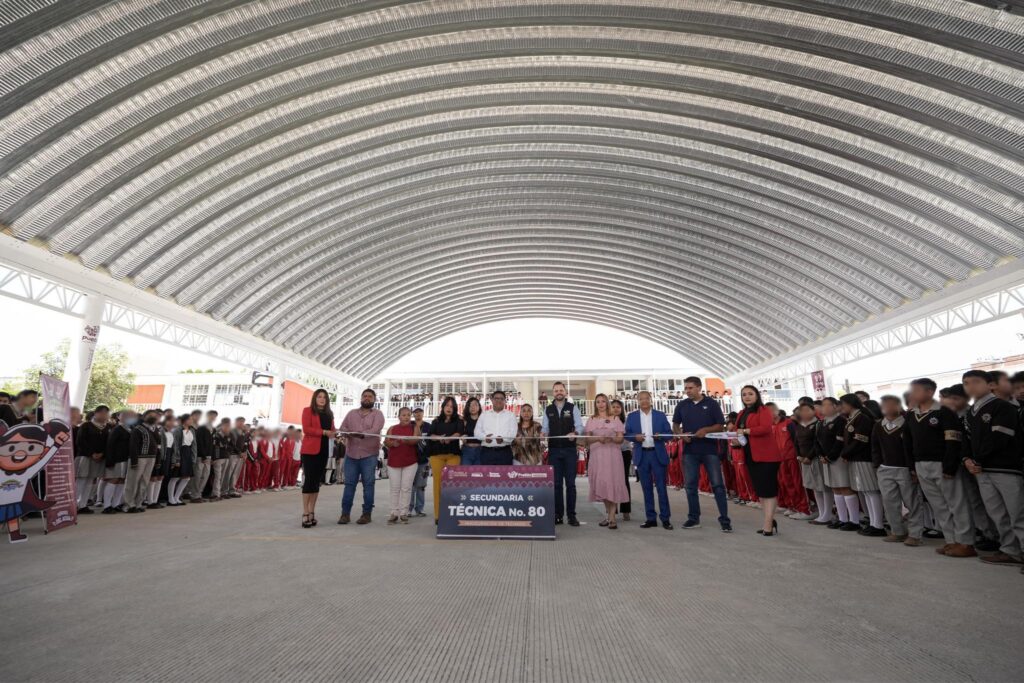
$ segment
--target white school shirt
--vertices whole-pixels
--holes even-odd
[[[293,461],[301,461],[301,443],[299,440],[295,440],[293,448]]]
[[[642,444],[643,448],[654,448],[653,431],[653,409],[647,414],[640,410],[641,432],[646,436]]]

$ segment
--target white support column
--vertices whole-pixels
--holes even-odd
[[[390,416],[390,409],[391,401],[390,403],[392,385],[390,380],[386,380],[385,383],[382,410],[386,418]]]
[[[538,407],[535,413],[543,409],[542,408],[539,403],[540,390],[539,385],[539,379],[536,375],[532,379],[532,399],[533,404]]]
[[[106,301],[102,295],[90,294],[86,297],[84,314],[77,328],[77,336],[71,342],[64,372],[64,381],[69,383],[70,405],[85,409],[84,402],[87,394],[93,361]]]
[[[276,427],[281,424],[283,397],[283,382],[286,375],[286,368],[284,364],[278,363],[271,363],[269,369],[272,375],[271,397],[268,420],[271,427]]]
[[[488,379],[485,373],[482,378],[481,390],[483,401],[487,401],[486,400],[489,394],[488,389]]]

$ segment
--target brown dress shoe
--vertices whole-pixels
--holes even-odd
[[[900,535],[888,534],[883,540],[884,542],[895,543],[903,542],[907,539],[908,535]]]
[[[906,546],[915,547],[920,547],[923,543],[920,538],[909,537],[902,542]]]
[[[1015,558],[1001,551],[989,556],[981,557],[980,560],[985,563],[999,565],[1014,566],[1018,566],[1022,564],[1022,560],[1019,558]]]
[[[952,544],[950,548],[945,552],[946,556],[959,558],[976,557],[977,553],[973,547],[973,546],[962,544]]]
[[[350,516],[347,514],[343,514],[339,517],[338,524],[340,525],[349,524],[350,522]]]
[[[371,517],[369,513],[365,513],[357,520],[357,524],[363,525],[371,523]]]
[[[944,544],[941,548],[936,548],[935,552],[941,555],[945,555],[950,548],[951,548],[953,544]]]

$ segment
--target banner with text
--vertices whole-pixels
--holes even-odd
[[[45,501],[52,504],[45,511],[47,533],[77,523],[77,503],[75,487],[75,472],[72,439],[67,439],[60,444],[57,451],[45,466],[44,473],[46,484]],[[67,382],[45,375],[41,375],[41,383],[44,419],[48,422],[56,420],[70,426],[69,388]]]
[[[549,466],[458,466],[445,468],[442,474],[440,511],[437,538],[496,538],[555,539],[553,469]]]

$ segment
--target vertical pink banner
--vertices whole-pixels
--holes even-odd
[[[46,488],[45,501],[55,503],[46,510],[46,533],[77,523],[77,501],[75,487],[74,446],[73,439],[69,438],[45,466]],[[43,416],[45,421],[60,420],[70,426],[70,411],[68,383],[46,375],[41,375],[41,385],[43,400]]]

